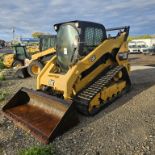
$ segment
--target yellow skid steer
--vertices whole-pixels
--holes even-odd
[[[68,22],[56,24],[54,26],[57,33],[56,53],[41,71],[37,78],[37,91],[32,90],[25,88],[20,89],[10,101],[2,108],[5,115],[13,120],[25,129],[28,130],[39,139],[46,143],[50,142],[57,136],[78,123],[78,116],[76,110],[85,115],[92,116],[96,114],[104,107],[114,101],[125,93],[130,89],[131,85],[129,76],[130,66],[128,62],[128,52],[127,39],[129,32],[129,26],[106,29],[102,24],[84,21],[72,21]],[[112,31],[118,31],[117,35],[107,37],[107,33]]]

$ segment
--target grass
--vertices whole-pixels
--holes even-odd
[[[152,36],[147,34],[145,35],[133,36],[129,36],[128,39],[128,41],[132,41],[134,39],[150,39],[155,37]]]
[[[0,69],[4,69],[5,68],[3,63],[1,59],[0,61]]]
[[[5,76],[4,75],[1,71],[0,69],[0,81],[1,81],[5,80]]]
[[[4,69],[5,67],[3,63],[4,55],[4,53],[0,53],[0,70]]]
[[[1,72],[5,67],[1,59],[0,60],[0,81],[5,80],[5,78],[2,72]]]
[[[19,155],[55,155],[55,150],[53,146],[54,145],[49,145],[45,146],[35,146],[28,149],[27,149],[20,151]]]
[[[7,94],[5,91],[0,91],[0,101],[4,100]]]

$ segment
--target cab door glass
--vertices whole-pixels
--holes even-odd
[[[16,47],[16,55],[17,59],[22,60],[24,60],[26,58],[25,51],[24,47]]]

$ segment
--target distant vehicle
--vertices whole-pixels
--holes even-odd
[[[0,40],[0,49],[5,47],[5,41],[4,40]]]
[[[140,53],[139,49],[138,48],[138,47],[135,42],[131,42],[128,44],[129,52],[132,53]]]
[[[143,54],[146,55],[155,55],[155,46],[153,46],[148,48],[144,50],[143,49]]]
[[[154,43],[155,45],[155,38],[149,38],[147,39],[135,39],[131,41],[133,42],[137,42],[143,44],[143,43],[147,45],[149,47],[153,46]]]
[[[144,44],[140,45],[137,45],[140,52],[141,53],[143,53],[145,49],[148,49],[148,46]]]
[[[132,53],[143,53],[144,50],[148,48],[148,46],[144,43],[146,42],[131,42],[128,44],[129,52]]]

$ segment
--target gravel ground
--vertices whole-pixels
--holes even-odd
[[[138,54],[131,54],[130,53],[129,58],[131,65],[146,65],[149,66],[147,65],[151,66],[155,66],[155,55],[151,56],[150,55]]]
[[[40,143],[36,141],[35,140],[35,139],[28,134],[24,132],[20,129],[15,126],[14,125],[11,121],[5,118],[0,111],[0,155],[14,155],[20,150],[24,148],[26,148],[30,146],[37,145]],[[14,79],[7,79],[7,80],[0,83],[0,90],[2,91],[6,91],[7,95],[6,101],[0,102],[0,110],[6,102],[22,87],[35,88],[35,79],[31,78],[29,78],[24,80]]]
[[[59,137],[53,142],[58,154],[64,154],[68,155],[73,154],[90,155],[109,154],[155,154],[155,103],[154,105],[155,97],[155,67],[132,66],[131,78],[133,86],[132,90],[127,94],[120,98],[97,115],[93,117],[86,117],[79,114],[80,122],[78,125]],[[25,132],[15,127],[12,122],[7,119],[0,113],[0,148],[1,154],[13,155],[17,154],[18,150],[36,145],[41,145],[35,139]],[[4,102],[0,102],[0,109],[16,91],[23,86],[31,88],[35,88],[35,79],[30,78],[23,80],[9,80],[2,82],[1,89],[7,90],[8,96]]]

